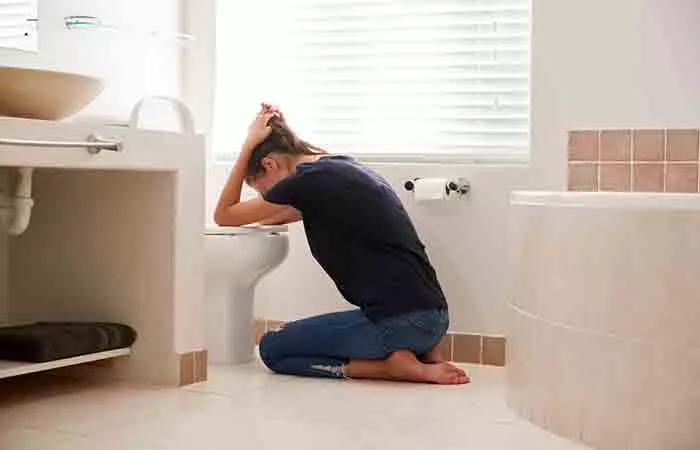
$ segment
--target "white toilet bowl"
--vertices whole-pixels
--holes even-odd
[[[287,226],[255,226],[253,227],[208,227],[206,234],[206,311],[207,343],[210,362],[222,364],[236,364],[248,362],[253,358],[255,345],[252,327],[254,316],[254,297],[255,287],[263,276],[281,264],[288,254]]]

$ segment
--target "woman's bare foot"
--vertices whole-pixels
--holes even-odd
[[[469,378],[464,371],[446,362],[430,364],[423,364],[411,351],[397,351],[383,361],[374,361],[352,360],[345,367],[344,372],[347,377],[352,378],[377,379],[423,383],[450,384],[464,384],[469,382]]]
[[[444,356],[439,346],[435,346],[430,352],[420,357],[420,361],[426,364],[437,364],[447,362],[447,360]]]
[[[394,376],[398,379],[408,381],[441,384],[465,384],[469,382],[469,378],[466,372],[447,362],[442,362],[427,364],[420,362],[413,353],[403,351],[394,353],[387,359]]]
[[[426,378],[431,382],[438,384],[465,384],[470,382],[470,379],[467,373],[463,370],[447,362],[443,362],[425,365],[425,369]]]

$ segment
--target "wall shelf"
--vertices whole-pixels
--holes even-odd
[[[104,31],[108,32],[129,34],[146,38],[157,39],[174,42],[181,44],[186,44],[194,40],[193,36],[189,34],[177,32],[166,32],[154,30],[145,30],[109,24],[104,22],[99,17],[86,15],[73,15],[64,17],[64,24],[66,29],[71,30]]]
[[[8,378],[23,375],[51,370],[66,367],[88,363],[107,359],[111,359],[130,355],[131,349],[125,348],[80,356],[42,363],[31,363],[0,360],[0,379]]]

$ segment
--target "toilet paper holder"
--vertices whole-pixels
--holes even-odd
[[[469,181],[463,178],[456,178],[448,181],[445,185],[445,189],[447,194],[456,193],[461,197],[467,194],[471,191],[471,185]],[[406,191],[414,191],[415,187],[415,182],[422,178],[415,178],[408,180],[404,183],[404,187]]]

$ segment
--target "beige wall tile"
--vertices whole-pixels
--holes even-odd
[[[195,352],[194,357],[194,382],[198,383],[206,381],[208,378],[208,353],[205,349],[201,351]]]
[[[596,161],[599,155],[598,148],[598,131],[588,130],[586,131],[573,131],[569,133],[569,161]]]
[[[598,165],[595,163],[589,164],[587,163],[569,164],[568,185],[570,191],[598,191]]]
[[[180,386],[184,386],[192,384],[195,382],[195,353],[191,352],[192,353],[180,354]]]
[[[253,331],[255,338],[255,344],[259,344],[260,340],[265,333],[266,331],[266,321],[263,319],[256,319],[253,324]]]
[[[600,152],[601,156],[600,159],[604,161],[628,161],[631,157],[631,130],[605,130],[601,132],[600,141],[601,150]]]
[[[668,130],[668,160],[673,161],[698,161],[700,146],[699,130]]]
[[[455,334],[453,337],[453,359],[455,362],[466,363],[481,364],[482,336],[478,335]]]
[[[628,164],[607,164],[601,165],[600,184],[600,191],[608,191],[623,192],[630,191],[631,177],[631,166]]]
[[[664,166],[662,162],[657,164],[635,164],[633,167],[633,182],[632,191],[639,192],[664,192]]]
[[[663,161],[665,158],[665,130],[635,130],[633,134],[633,152],[635,161]]]
[[[693,193],[698,192],[698,164],[669,164],[667,169],[666,182],[666,192],[689,193]]]
[[[441,352],[443,357],[447,360],[452,360],[452,349],[453,337],[451,334],[447,334],[442,340],[439,345],[439,348]]]
[[[503,337],[490,337],[488,336],[483,338],[483,364],[502,367],[505,366],[506,348],[506,339]]]
[[[285,322],[284,321],[274,320],[267,320],[266,323],[266,330],[268,331],[277,329],[282,328]]]

